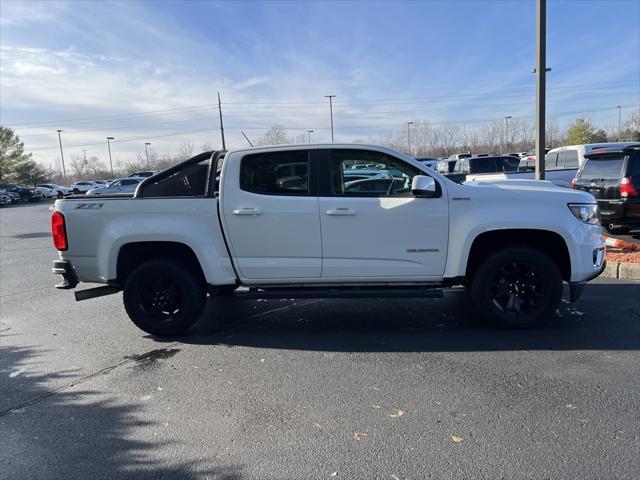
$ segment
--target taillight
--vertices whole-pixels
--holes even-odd
[[[68,249],[68,245],[66,231],[65,220],[63,214],[57,211],[54,211],[51,218],[52,233],[53,239],[53,243],[55,248],[60,251],[65,251]]]
[[[575,189],[575,178],[572,178],[571,180],[570,187],[571,189]]]
[[[620,190],[620,196],[625,198],[630,197],[634,197],[639,196],[632,182],[632,177],[623,177],[620,182],[619,188]]]

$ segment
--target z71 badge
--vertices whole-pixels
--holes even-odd
[[[103,203],[80,203],[75,206],[76,209],[99,209],[103,207]]]

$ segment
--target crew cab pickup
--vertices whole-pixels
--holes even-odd
[[[412,158],[382,146],[346,144],[309,144],[207,152],[143,180],[134,194],[62,199],[56,201],[52,215],[53,244],[60,253],[52,271],[64,277],[58,288],[75,288],[80,281],[107,285],[75,292],[77,300],[123,291],[123,304],[132,321],[143,330],[157,336],[183,334],[200,316],[208,298],[214,302],[219,294],[253,298],[336,297],[434,297],[445,287],[466,285],[479,315],[498,326],[525,327],[553,319],[563,294],[563,281],[568,282],[570,300],[577,300],[587,281],[599,275],[604,267],[605,245],[598,222],[596,201],[589,193],[558,188],[546,181],[503,181],[458,185]],[[359,165],[380,170],[381,175],[353,181],[344,178]]]

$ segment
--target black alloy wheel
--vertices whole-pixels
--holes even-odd
[[[493,325],[504,328],[526,328],[557,319],[555,313],[561,301],[563,292],[563,280],[558,265],[545,253],[535,248],[524,246],[512,246],[502,248],[478,265],[472,274],[470,290],[474,304],[481,317]]]
[[[206,300],[206,284],[200,273],[194,271],[175,259],[169,258],[159,258],[144,262],[133,270],[127,277],[124,285],[123,298],[126,311],[133,323],[146,332],[159,336],[170,336],[183,334],[191,325],[197,321],[203,311]]]

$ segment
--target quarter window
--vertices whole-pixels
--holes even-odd
[[[268,195],[309,195],[309,154],[307,150],[297,150],[295,151],[272,152],[246,155],[242,159],[240,169],[240,188],[245,191]]]
[[[380,152],[347,149],[339,150],[331,150],[332,194],[340,196],[391,197],[411,197],[411,186],[413,177],[421,173],[419,169],[396,158]],[[353,179],[355,172],[359,176],[365,178]]]
[[[575,150],[567,150],[566,152],[565,150],[564,168],[570,169],[573,168],[578,168],[579,164],[578,159],[578,152]]]

